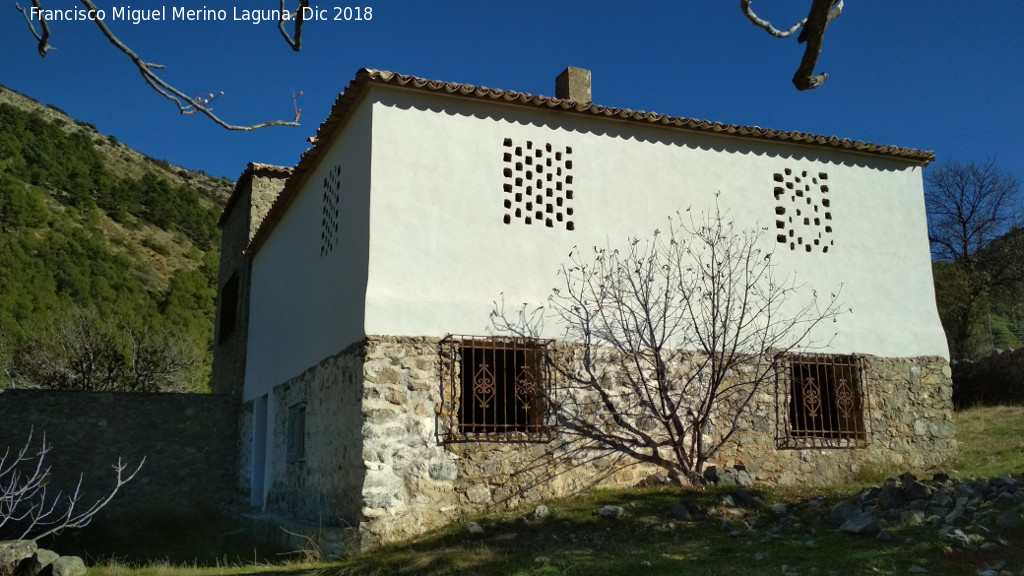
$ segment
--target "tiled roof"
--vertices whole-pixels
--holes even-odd
[[[329,145],[331,138],[347,121],[350,113],[371,84],[397,86],[450,96],[492,101],[498,103],[662,126],[682,130],[749,139],[782,142],[799,145],[829,148],[899,159],[923,166],[935,161],[934,152],[848,140],[836,137],[734,125],[598,105],[557,98],[463,84],[431,80],[379,70],[361,69],[345,90],[338,96],[327,119],[320,125],[312,148],[305,152],[296,166],[291,177],[250,244],[248,251],[252,252],[258,249],[289,205],[292,197],[301,189],[308,174],[317,165],[319,157]]]
[[[250,162],[242,173],[236,180],[235,187],[231,195],[227,201],[218,221],[218,226],[223,227],[230,212],[233,208],[241,194],[242,182],[251,174],[270,176],[281,178],[287,178],[292,174],[293,168],[273,165]]]

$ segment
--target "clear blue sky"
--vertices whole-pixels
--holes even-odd
[[[201,116],[180,117],[175,107],[147,87],[128,59],[110,45],[90,22],[53,22],[51,42],[57,49],[44,59],[37,56],[35,42],[11,0],[0,0],[0,83],[61,109],[153,157],[234,179],[249,161],[294,165],[336,97],[362,66],[430,78],[553,96],[555,76],[568,65],[592,69],[595,103],[722,122],[808,132],[936,151],[939,160],[983,161],[995,155],[999,164],[1024,181],[1024,30],[1024,2],[966,2],[962,0],[847,1],[844,14],[830,26],[818,70],[830,73],[830,81],[815,91],[799,93],[789,83],[803,52],[794,39],[778,40],[753,27],[741,14],[738,0],[610,1],[385,0],[346,4],[337,0],[313,3],[333,16],[333,6],[371,6],[373,19],[361,22],[314,21],[306,24],[303,51],[295,54],[285,44],[273,22],[254,24],[230,21],[234,10],[278,7],[275,0],[139,0],[135,7],[224,8],[228,22],[113,22],[107,25],[147,61],[167,65],[163,77],[187,93],[225,92],[214,107],[224,120],[238,124],[293,117],[291,90],[303,91],[301,128],[272,128],[253,133],[228,133]],[[755,10],[781,26],[805,16],[811,0],[754,0]],[[44,8],[79,7],[73,0],[44,0]],[[97,6],[108,11],[125,3],[97,0]]]

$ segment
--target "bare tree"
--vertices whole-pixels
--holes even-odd
[[[115,474],[115,483],[110,492],[82,510],[82,482],[81,478],[71,493],[49,493],[50,468],[44,460],[51,449],[44,436],[38,451],[33,451],[32,433],[19,451],[13,453],[9,447],[0,458],[0,540],[23,539],[38,540],[49,535],[58,534],[65,529],[82,528],[89,524],[96,514],[110,502],[122,487],[135,477],[144,463],[144,458],[135,469],[129,473],[127,464],[119,460],[113,467]]]
[[[1020,183],[1012,174],[998,167],[994,159],[981,164],[950,161],[932,169],[925,177],[926,186],[925,193],[929,235],[933,259],[951,263],[935,270],[936,291],[940,314],[953,357],[959,359],[976,357],[983,351],[978,339],[979,325],[990,311],[990,297],[993,292],[1024,281],[1024,267],[1019,261],[1019,241],[1004,240],[1010,231],[1021,226]]]
[[[817,326],[839,316],[838,292],[822,298],[815,293],[803,304],[796,302],[807,289],[790,278],[777,278],[771,253],[763,249],[762,230],[742,230],[719,207],[698,217],[676,215],[665,234],[657,230],[649,240],[631,239],[625,249],[596,248],[588,256],[575,249],[561,272],[565,284],[552,292],[547,310],[521,308],[516,314],[509,314],[498,304],[491,319],[498,330],[528,337],[538,335],[544,321],[553,320],[565,329],[566,357],[556,362],[557,378],[551,404],[564,438],[574,437],[588,445],[690,475],[701,472],[709,460],[729,442],[751,410],[754,397],[776,379],[790,350],[812,346],[811,333]]]
[[[1020,183],[1012,174],[998,167],[993,158],[982,164],[949,161],[930,170],[926,176],[926,204],[929,233],[934,258],[972,265],[976,256],[994,240],[1022,224],[1020,206],[1017,199],[1020,191]]]
[[[774,37],[779,38],[788,38],[799,31],[798,42],[806,45],[803,57],[792,81],[798,90],[809,90],[821,86],[828,78],[828,73],[813,74],[822,50],[825,33],[829,24],[843,12],[843,0],[812,0],[809,15],[785,30],[778,29],[768,21],[758,16],[753,11],[750,0],[740,0],[741,9],[748,20]]]
[[[155,328],[140,329],[113,319],[104,319],[92,312],[78,310],[68,315],[51,318],[49,324],[50,337],[46,340],[30,342],[9,353],[0,341],[0,362],[4,363],[3,369],[12,387],[91,391],[164,392],[196,391],[200,387],[199,360],[187,344],[166,331]]]
[[[250,125],[236,125],[227,123],[214,113],[211,104],[222,92],[190,96],[170,84],[159,75],[158,71],[163,70],[165,66],[144,60],[113,33],[102,19],[93,17],[92,21],[111,44],[131,60],[149,86],[158,93],[175,104],[182,115],[203,114],[215,123],[228,130],[249,131],[274,126],[297,126],[301,111],[293,93],[293,105],[295,113],[293,121],[276,120]],[[33,6],[27,10],[18,4],[14,5],[25,19],[30,31],[37,41],[37,50],[40,56],[45,58],[49,52],[56,48],[50,44],[50,31],[45,9],[39,0],[31,0]],[[280,0],[279,30],[293,50],[297,51],[301,49],[303,23],[305,11],[309,6],[308,0],[299,0],[299,7],[293,12],[286,9],[285,0]],[[95,4],[90,0],[78,0],[90,14],[96,14],[98,10]],[[287,22],[293,22],[293,35],[289,34],[286,27]],[[39,30],[35,28],[34,20],[39,22]]]

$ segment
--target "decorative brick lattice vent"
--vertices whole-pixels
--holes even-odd
[[[832,237],[832,217],[827,173],[821,172],[812,174],[805,170],[798,174],[787,167],[783,172],[774,174],[775,187],[774,188],[777,243],[788,245],[791,250],[802,250],[808,252],[819,250],[826,254],[834,244]]]
[[[341,166],[335,166],[323,180],[322,213],[321,238],[321,257],[327,256],[338,245],[339,227],[340,194],[341,188]]]
[[[505,209],[503,220],[507,225],[517,221],[527,225],[537,224],[551,228],[564,226],[566,230],[574,230],[572,201],[574,197],[572,167],[572,147],[560,147],[532,142],[518,143],[507,137],[504,141],[504,195],[503,202]]]

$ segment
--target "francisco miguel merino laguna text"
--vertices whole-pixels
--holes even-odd
[[[136,24],[153,21],[243,21],[253,23],[287,21],[296,19],[296,13],[274,9],[257,9],[251,10],[232,7],[229,19],[229,12],[224,9],[188,9],[182,6],[171,6],[168,19],[168,7],[138,9],[129,6],[112,7],[109,12],[110,21],[124,21]],[[373,19],[373,7],[347,7],[334,6],[327,8],[314,6],[301,8],[304,21],[368,21]],[[60,21],[108,20],[108,11],[101,9],[94,10],[78,9],[41,9],[33,5],[29,10],[29,18],[33,20]]]

